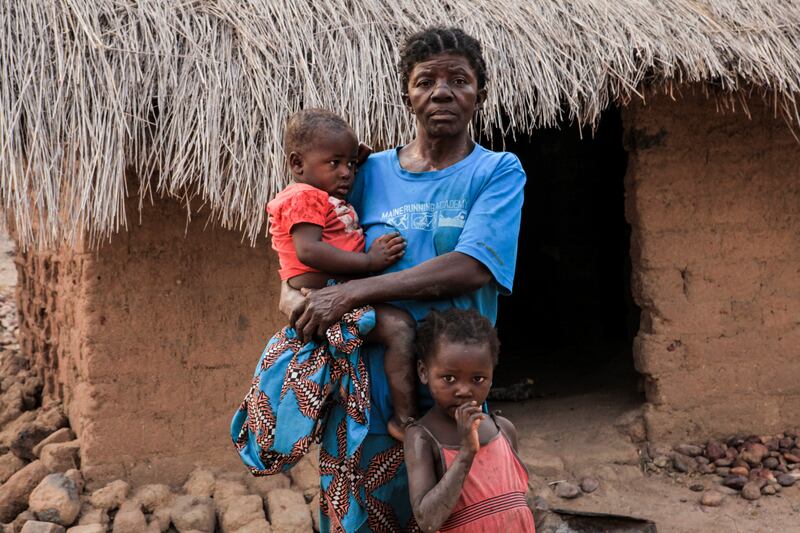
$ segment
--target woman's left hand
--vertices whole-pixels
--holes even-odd
[[[302,293],[305,297],[305,308],[295,323],[295,328],[302,341],[306,342],[313,338],[324,338],[327,329],[341,318],[347,312],[354,308],[350,302],[349,293],[345,284],[338,284],[319,289],[301,289]]]

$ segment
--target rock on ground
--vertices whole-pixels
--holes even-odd
[[[71,469],[64,472],[64,475],[72,480],[75,484],[79,494],[82,494],[84,487],[84,480],[81,471],[75,469]]]
[[[274,531],[284,533],[308,533],[312,528],[312,518],[305,500],[301,494],[288,489],[278,489],[271,492],[267,495],[267,505],[268,517]]]
[[[0,488],[0,522],[9,522],[13,519],[28,506],[28,500],[29,496],[34,489],[49,473],[47,467],[39,461],[34,461],[23,468],[11,476]]]
[[[258,495],[245,495],[226,501],[227,505],[222,506],[217,509],[222,531],[224,533],[231,533],[255,521],[265,520],[265,517],[262,498]]]
[[[214,494],[215,482],[214,474],[209,470],[201,468],[197,468],[192,471],[183,487],[184,490],[187,494],[198,497],[210,497]]]
[[[691,473],[697,470],[698,464],[696,460],[692,457],[690,457],[679,452],[675,452],[672,457],[674,469],[679,472],[684,473]]]
[[[66,529],[62,526],[51,522],[41,521],[28,521],[23,526],[20,533],[64,533]]]
[[[556,495],[562,498],[568,499],[572,499],[578,497],[581,493],[580,489],[575,484],[568,482],[561,482],[556,485],[555,491]]]
[[[249,492],[261,495],[265,501],[269,492],[276,489],[287,489],[290,487],[291,481],[287,475],[281,473],[273,475],[256,477],[254,476],[249,476],[246,480],[247,487]],[[318,485],[316,491],[320,491]]]
[[[234,533],[272,533],[271,524],[265,519],[259,519],[249,523],[241,528],[237,529]],[[276,531],[275,533],[280,533]]]
[[[143,533],[147,528],[146,517],[142,511],[139,502],[128,500],[123,503],[114,518],[113,533]]]
[[[50,444],[67,442],[75,439],[75,435],[70,428],[64,427],[47,436],[32,449],[33,454],[39,457],[41,453],[42,448],[47,445]]]
[[[29,496],[29,508],[40,520],[52,522],[65,526],[73,524],[77,518],[81,508],[79,493],[73,480],[61,473],[54,473],[45,477]]]
[[[170,487],[164,484],[148,484],[140,487],[136,490],[133,496],[133,500],[138,501],[143,507],[145,511],[152,512],[157,508],[168,504],[172,501],[173,497]]]
[[[227,500],[238,498],[247,494],[247,490],[245,486],[241,481],[237,481],[221,479],[216,479],[213,497],[215,505],[225,507],[227,504]]]
[[[37,459],[33,453],[33,447],[55,431],[67,425],[67,420],[59,403],[48,409],[42,409],[38,411],[34,420],[24,424],[19,429],[14,437],[10,441],[9,446],[10,450],[23,459],[33,460]]]
[[[88,524],[82,525],[74,526],[66,530],[66,533],[106,533],[106,526],[99,524]]]
[[[0,484],[4,483],[15,473],[23,468],[28,463],[14,454],[10,452],[0,456]]]
[[[172,521],[176,528],[181,532],[192,530],[208,533],[213,533],[215,529],[216,521],[213,504],[210,498],[200,498],[189,495],[182,495],[176,497],[172,505],[171,516]]]
[[[292,482],[294,488],[302,492],[309,498],[319,491],[320,483],[320,477],[318,459],[317,454],[312,451],[305,455],[289,472]]]
[[[171,505],[164,505],[155,509],[152,514],[150,519],[152,524],[157,522],[159,529],[162,533],[168,530],[171,523],[171,519],[172,509]]]
[[[583,492],[587,493],[591,493],[595,491],[599,486],[599,482],[596,478],[590,477],[584,477],[580,483],[580,487]]]
[[[741,495],[744,499],[751,500],[758,500],[761,496],[761,488],[757,482],[751,481],[744,485],[741,491]]]
[[[720,506],[724,497],[720,492],[715,491],[711,490],[713,491],[708,491],[703,494],[700,499],[700,502],[702,506],[716,507]]]
[[[89,525],[98,524],[104,526],[109,523],[110,520],[107,511],[103,509],[97,509],[92,506],[88,502],[84,502],[82,506],[78,521],[79,525]]]
[[[118,508],[126,499],[130,488],[128,484],[121,480],[115,480],[104,487],[96,490],[90,496],[90,503],[96,508],[109,510]]]
[[[678,444],[674,449],[678,452],[684,455],[691,457],[697,457],[703,453],[703,448],[699,446],[690,444]]]
[[[80,451],[80,443],[77,439],[72,441],[53,443],[48,444],[41,448],[40,458],[45,465],[53,472],[64,472],[71,469],[77,469],[81,466],[79,457]]]

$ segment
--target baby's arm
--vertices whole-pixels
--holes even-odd
[[[351,252],[342,250],[322,241],[322,229],[319,225],[308,223],[300,223],[294,225],[291,230],[292,239],[298,259],[305,265],[330,274],[362,274],[380,271],[398,261],[404,254],[406,245],[405,240],[398,234],[386,234],[375,240],[367,253]]]
[[[465,403],[456,410],[456,418],[462,438],[462,444],[456,459],[447,469],[442,478],[437,481],[434,462],[435,458],[433,446],[422,428],[412,425],[407,429],[404,444],[405,459],[408,473],[410,498],[414,515],[420,528],[427,532],[436,532],[449,517],[462,491],[463,485],[479,447],[477,428],[484,417],[479,406]]]

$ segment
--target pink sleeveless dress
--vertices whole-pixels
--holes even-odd
[[[461,494],[450,516],[440,528],[439,532],[462,533],[475,533],[480,532],[501,533],[505,532],[522,533],[535,533],[534,521],[525,497],[528,487],[528,474],[503,432],[498,427],[498,434],[478,451],[463,485]],[[444,462],[445,471],[454,462],[459,451],[458,447],[443,446],[434,439],[439,448],[440,456]]]

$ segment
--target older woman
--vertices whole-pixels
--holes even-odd
[[[402,260],[379,275],[304,293],[306,298],[294,306],[290,295],[284,295],[284,310],[291,306],[291,322],[302,336],[320,335],[350,309],[377,302],[391,302],[409,312],[417,320],[423,319],[430,309],[475,308],[494,323],[499,293],[510,294],[515,265],[525,174],[517,158],[510,153],[494,152],[477,145],[470,136],[469,124],[486,100],[486,67],[479,42],[457,28],[431,28],[411,36],[402,48],[400,68],[404,102],[416,120],[416,137],[407,145],[371,155],[360,169],[350,199],[359,214],[369,244],[386,232],[400,232],[407,241],[407,250]],[[387,435],[386,424],[392,414],[381,346],[365,348],[371,388],[369,431],[358,454],[357,474],[338,479],[337,458],[323,453],[322,480],[323,530],[348,531],[400,531],[413,527],[401,444]],[[431,404],[424,390],[419,401],[423,409]]]

